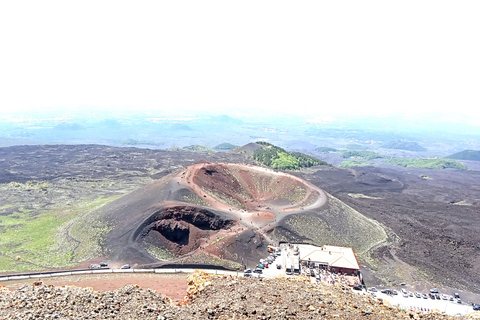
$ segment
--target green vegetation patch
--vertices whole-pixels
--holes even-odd
[[[387,240],[387,234],[381,225],[374,220],[368,218],[333,196],[328,195],[328,206],[320,210],[314,215],[293,215],[288,218],[286,222],[292,230],[301,235],[310,239],[310,243],[321,246],[325,244],[352,247],[360,257],[366,256],[368,251],[375,246]]]
[[[0,237],[0,247],[1,255],[7,259],[0,259],[0,271],[20,271],[25,270],[40,269],[47,266],[57,266],[60,262],[65,261],[69,262],[72,256],[52,254],[51,250],[55,243],[55,234],[60,225],[68,221],[69,216],[64,214],[61,210],[54,210],[42,213],[34,219],[31,218],[31,211],[22,211],[7,216],[1,217],[0,222],[3,228]]]
[[[319,147],[315,149],[315,151],[323,153],[333,152],[337,151],[337,149],[329,147]]]
[[[401,158],[393,158],[384,162],[386,164],[396,165],[406,167],[412,167],[430,169],[442,169],[451,168],[455,169],[466,170],[467,168],[465,165],[459,162],[452,159],[440,159],[436,158],[430,159]]]
[[[209,203],[195,194],[191,193],[193,194],[184,195],[182,198],[184,202],[187,202],[195,205],[204,206],[210,206],[210,203]]]
[[[229,260],[221,259],[215,256],[205,253],[199,253],[201,254],[196,254],[182,259],[177,262],[185,264],[200,264],[211,265],[222,266],[229,269],[243,271],[243,265],[233,261]]]
[[[13,181],[14,182],[10,182],[7,186],[7,188],[12,189],[25,189],[30,190],[34,189],[35,190],[42,189],[46,189],[50,187],[51,186],[49,182],[43,181],[27,181],[26,183],[22,183]]]
[[[353,160],[348,160],[342,161],[339,165],[339,167],[352,167],[365,166],[372,165],[372,163],[368,161],[361,159],[360,160],[356,159],[351,159]]]
[[[166,261],[171,261],[175,259],[176,257],[174,253],[168,249],[166,248],[155,246],[150,244],[145,248],[147,248],[147,252],[154,257],[159,260]]]
[[[231,150],[238,147],[237,145],[234,145],[230,143],[222,143],[214,147],[214,149],[221,150]]]
[[[61,209],[54,209],[42,212],[37,212],[30,210],[21,209],[17,212],[0,218],[0,257],[0,272],[37,270],[60,267],[70,267],[81,261],[89,259],[95,255],[91,252],[97,253],[101,248],[102,237],[108,229],[98,218],[91,217],[90,213],[95,209],[119,197],[115,196],[110,198],[102,198],[86,201],[78,206],[69,210]]]
[[[253,158],[263,164],[274,169],[285,170],[298,170],[304,167],[309,167],[317,165],[330,165],[325,162],[311,156],[302,153],[296,152],[288,152],[284,149],[266,142],[261,141],[256,143],[263,146],[262,148],[254,151]]]
[[[367,161],[379,158],[383,158],[384,156],[376,152],[367,150],[343,150],[345,151],[341,151],[339,155],[344,158],[349,159],[360,159],[367,160]]]

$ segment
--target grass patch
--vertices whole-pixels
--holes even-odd
[[[26,183],[14,182],[10,182],[7,186],[7,188],[14,189],[31,189],[29,190],[36,189],[46,189],[50,187],[51,186],[49,182],[43,181],[27,181]]]
[[[155,258],[164,261],[171,261],[175,259],[176,258],[174,253],[168,249],[152,245],[147,245],[147,252]]]
[[[0,271],[20,271],[33,269],[37,269],[49,266],[57,266],[59,262],[65,260],[70,261],[69,257],[62,255],[52,255],[50,250],[55,244],[55,233],[59,226],[69,220],[69,217],[64,214],[59,210],[52,210],[41,214],[31,221],[29,212],[22,212],[1,218],[1,224],[4,228],[0,238],[1,247],[0,245],[1,254],[11,259],[2,259],[0,262]]]
[[[368,218],[333,196],[328,195],[328,206],[319,210],[315,215],[292,215],[286,221],[290,228],[297,233],[309,238],[311,243],[321,246],[325,244],[342,246],[353,247],[358,257],[361,258],[366,255],[369,250],[378,244],[387,240],[387,234],[381,225],[374,220]]]
[[[189,195],[184,195],[182,198],[184,202],[187,202],[195,205],[202,206],[210,206],[210,203],[206,202],[206,201],[199,197],[195,194],[187,194]]]
[[[200,253],[180,260],[179,262],[186,264],[201,264],[221,266],[232,270],[236,270],[240,271],[243,270],[243,265],[233,261],[218,258],[218,257],[205,253]]]
[[[379,197],[375,197],[366,195],[365,194],[357,193],[348,193],[348,197],[349,196],[353,198],[368,199],[376,200],[380,200],[384,198]]]
[[[211,245],[213,245],[217,243],[227,237],[227,235],[224,235],[224,236],[217,238],[210,243],[205,246],[207,247]]]
[[[91,256],[83,252],[92,252],[92,246],[99,246],[106,228],[99,230],[98,226],[101,222],[97,219],[92,219],[85,218],[95,209],[119,197],[118,196],[107,198],[99,198],[87,201],[72,209],[54,209],[38,213],[31,210],[22,209],[8,216],[1,217],[0,255],[6,258],[0,260],[0,271],[16,271],[39,270],[47,268],[66,267],[73,266],[75,263]],[[70,229],[72,234],[68,234]]]
[[[8,205],[0,206],[0,211],[5,211],[10,208],[14,206],[11,204],[6,204]]]

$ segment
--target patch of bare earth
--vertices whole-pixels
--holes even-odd
[[[85,288],[89,287],[102,292],[107,291],[116,290],[128,285],[137,285],[144,289],[151,289],[170,298],[174,301],[180,301],[186,296],[187,288],[187,274],[170,274],[130,273],[128,274],[106,274],[70,276],[11,281],[2,282],[2,285],[11,290],[16,290],[39,281],[43,282],[45,285],[64,286],[75,286]]]

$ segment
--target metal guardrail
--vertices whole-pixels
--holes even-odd
[[[53,277],[77,275],[96,274],[123,273],[153,273],[160,274],[183,273],[192,273],[197,270],[212,274],[223,275],[230,275],[243,276],[243,272],[232,271],[213,269],[178,268],[144,269],[110,269],[104,268],[102,269],[85,269],[66,271],[42,272],[28,273],[20,274],[4,275],[0,276],[0,282],[5,281],[35,279]]]

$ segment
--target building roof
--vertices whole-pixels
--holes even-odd
[[[354,252],[353,248],[347,247],[342,247],[325,245],[321,247],[310,245],[298,245],[299,249],[300,261],[309,261],[322,264],[328,265],[331,267],[354,269],[360,270],[360,267],[358,261]]]

